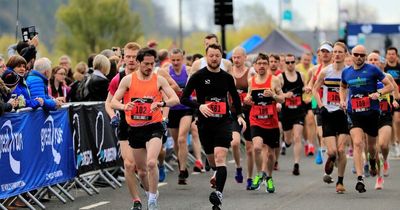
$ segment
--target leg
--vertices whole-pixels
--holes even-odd
[[[190,127],[190,124],[192,120],[192,116],[191,115],[187,115],[187,116],[182,117],[179,124],[178,141],[179,152],[178,153],[178,157],[180,164],[180,171],[185,171],[186,169],[186,167],[188,152],[187,138]]]
[[[252,178],[253,174],[254,162],[253,143],[252,141],[247,141],[246,139],[245,144],[246,149],[247,165],[247,178]]]
[[[178,128],[169,128],[169,132],[171,136],[174,141],[174,150],[176,155],[178,159],[179,162],[179,151],[178,136],[178,132],[179,132]]]
[[[307,135],[305,136],[308,141],[309,142],[305,142],[309,144],[308,147],[308,154],[305,155],[313,155],[315,151],[314,150],[315,139],[316,133],[316,124],[314,115],[312,111],[313,110],[308,110],[307,114],[305,118],[305,126],[307,131],[306,133]]]
[[[357,127],[350,129],[350,134],[353,141],[353,153],[354,163],[356,171],[357,176],[362,176],[363,174],[363,163],[362,154],[364,146],[364,133],[362,129]]]
[[[145,191],[148,192],[149,190],[149,183],[148,179],[147,168],[146,164],[147,160],[146,161],[147,154],[146,149],[142,148],[138,149],[133,149],[134,158],[136,162],[136,166],[138,171],[138,174]]]
[[[303,130],[303,125],[297,124],[296,123],[293,127],[293,131],[294,149],[294,161],[295,163],[299,163],[300,162],[301,150],[302,144],[301,146],[301,141]]]
[[[140,199],[137,187],[137,180],[135,174],[135,162],[133,150],[129,145],[129,142],[126,140],[122,141],[119,141],[121,150],[122,157],[124,162],[125,174],[124,172],[126,182],[130,193],[132,197],[133,200]]]
[[[346,163],[347,163],[346,151],[346,147],[347,143],[349,140],[349,136],[345,134],[340,134],[338,138],[338,152],[337,150],[338,156],[338,175],[339,177],[343,177],[345,172]]]
[[[240,152],[241,134],[238,132],[234,131],[233,133],[232,131],[232,139],[231,144],[234,160],[235,160],[236,168],[241,168],[240,161]]]
[[[196,159],[197,160],[201,162],[202,158],[201,153],[201,146],[200,142],[199,137],[197,126],[194,121],[192,124],[191,122],[191,127],[192,143],[194,155]]]
[[[147,159],[146,164],[148,169],[149,189],[149,193],[157,194],[158,180],[158,175],[157,158],[159,154],[159,152],[162,146],[162,140],[159,138],[151,138],[146,144],[147,155]]]

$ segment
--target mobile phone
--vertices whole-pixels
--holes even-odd
[[[35,26],[31,26],[27,27],[21,28],[22,36],[22,38],[24,42],[28,42],[30,40],[39,33],[36,32]]]
[[[117,52],[118,50],[118,48],[116,47],[112,47],[112,51]]]
[[[17,98],[17,94],[12,94],[11,97],[12,99],[16,99]]]
[[[124,59],[124,49],[122,47],[120,51],[121,53],[121,58]]]

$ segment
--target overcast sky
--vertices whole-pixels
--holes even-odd
[[[326,24],[336,22],[338,10],[338,3],[339,1],[342,8],[347,4],[351,3],[355,5],[357,3],[366,5],[368,7],[373,8],[377,11],[378,23],[400,23],[400,12],[398,12],[400,5],[400,1],[394,0],[292,0],[292,7],[295,8],[305,21],[305,23],[301,29],[312,29],[318,26],[323,29],[326,28]],[[272,15],[278,21],[279,0],[233,0],[234,4],[234,9],[246,4],[251,4],[255,2],[258,2],[264,5],[268,13]],[[170,19],[177,24],[178,22],[178,4],[179,0],[170,0],[166,1],[157,1],[157,3],[168,9],[166,12]],[[183,4],[189,1],[197,1],[199,4],[210,5],[205,8],[209,8],[213,10],[213,4],[214,0],[182,0]],[[193,20],[190,19],[190,15],[191,11],[185,10],[183,12],[183,16],[186,20],[184,25],[191,25]],[[197,26],[201,28],[207,28],[207,23],[203,20],[197,20]],[[201,9],[205,7],[193,8],[196,9]]]

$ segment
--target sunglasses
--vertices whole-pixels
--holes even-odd
[[[289,64],[294,64],[296,62],[294,61],[287,61],[284,63]]]
[[[354,58],[355,57],[359,57],[363,58],[367,55],[366,54],[358,53],[353,53]]]

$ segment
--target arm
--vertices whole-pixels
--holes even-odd
[[[223,59],[222,62],[224,62],[224,66],[226,67],[226,72],[230,74],[232,73],[232,64],[229,60]]]
[[[390,81],[393,86],[393,92],[392,92],[394,99],[400,99],[400,95],[398,86],[396,82],[395,82],[393,78],[390,74],[386,74],[387,77]]]
[[[326,74],[324,70],[322,71],[321,71],[317,79],[317,80],[312,88],[312,92],[317,102],[319,108],[321,108],[323,105],[319,91],[321,87]]]
[[[230,77],[227,77],[228,81],[228,90],[232,98],[233,102],[233,106],[235,107],[236,113],[238,116],[242,114],[242,110],[240,98],[235,85],[234,80],[232,76],[228,76]]]
[[[194,109],[199,109],[200,105],[200,104],[196,102],[198,101],[194,101],[190,99],[190,97],[196,86],[196,75],[190,77],[188,82],[185,88],[184,88],[182,96],[180,102],[184,105],[190,107]]]
[[[177,92],[181,91],[180,87],[178,85],[175,81],[170,75],[164,68],[163,68],[158,71],[158,75],[159,75],[166,79],[166,80],[172,89]]]
[[[393,91],[393,86],[391,82],[390,81],[387,76],[382,80],[383,85],[384,83],[384,88],[382,88],[380,92],[381,94],[385,94],[389,93]]]
[[[124,104],[120,101],[122,100],[124,95],[128,89],[131,81],[131,75],[127,75],[122,79],[118,88],[111,100],[111,104],[110,104],[112,109],[125,110],[129,110],[133,107],[133,103],[131,102],[126,103],[128,104]]]
[[[179,99],[175,92],[174,91],[168,83],[166,79],[162,77],[158,77],[158,82],[160,86],[160,87],[166,96],[167,98],[168,99],[164,101],[164,106],[171,107],[176,105],[179,104]]]
[[[108,92],[107,98],[105,102],[105,109],[107,113],[111,119],[115,116],[116,116],[115,112],[114,111],[111,107],[111,104],[113,96],[112,96],[110,92]]]
[[[200,59],[195,61],[194,61],[189,72],[189,77],[190,77],[199,70],[200,64]]]
[[[280,81],[278,77],[274,76],[273,77],[273,81],[272,81],[274,93],[275,95],[272,96],[277,103],[284,103],[285,97],[281,88]]]
[[[348,86],[347,84],[343,82],[343,75],[342,77],[342,81],[340,85],[339,95],[340,99],[340,105],[343,110],[346,110],[347,106],[346,98],[348,93]]]

